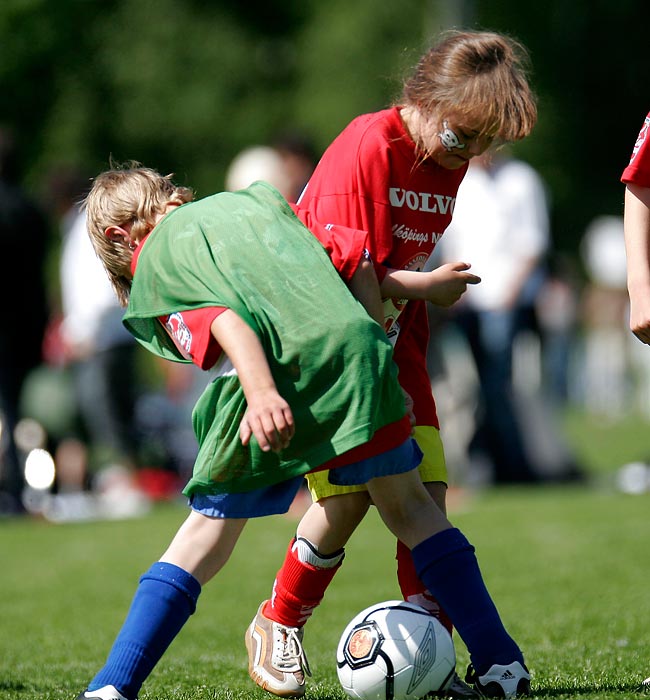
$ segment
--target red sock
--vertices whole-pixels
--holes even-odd
[[[422,606],[434,615],[451,634],[453,629],[451,620],[433,596],[424,585],[417,575],[410,550],[404,543],[398,540],[396,557],[397,561],[397,574],[399,584],[404,600]]]
[[[263,611],[264,616],[283,625],[290,627],[302,627],[320,603],[329,584],[340,567],[341,561],[334,567],[322,569],[300,561],[296,552],[292,550],[295,539],[289,545],[285,560],[275,579],[272,598],[267,603]]]

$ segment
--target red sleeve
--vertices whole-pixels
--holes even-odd
[[[199,309],[176,312],[165,317],[160,317],[160,320],[182,355],[204,370],[210,369],[217,361],[222,350],[220,346],[211,334],[210,327],[214,319],[227,309],[223,307],[209,307]]]
[[[645,187],[650,187],[650,138],[648,138],[650,127],[650,112],[646,117],[636,140],[630,160],[621,177],[621,181],[626,184],[634,184]]]
[[[323,246],[328,254],[334,266],[344,280],[348,282],[356,271],[367,247],[368,234],[364,231],[330,223],[323,223],[315,219],[308,210],[299,210],[292,204],[296,214],[301,221],[315,236]]]
[[[359,116],[350,123],[328,147],[322,157],[298,203],[299,210],[307,209],[313,219],[322,222],[344,223],[354,229],[370,232],[367,247],[375,264],[380,282],[386,274],[384,268],[393,246],[393,238],[390,203],[387,196],[390,189],[391,157],[390,148],[380,129],[375,128],[375,122],[384,120],[385,112]]]

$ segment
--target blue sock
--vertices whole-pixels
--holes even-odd
[[[449,616],[468,649],[472,664],[479,675],[483,674],[494,664],[507,664],[517,661],[523,663],[523,656],[518,646],[506,631],[495,606],[485,586],[472,545],[458,529],[452,528],[433,535],[413,548],[411,552],[418,575]]]
[[[127,698],[134,700],[145,680],[195,609],[201,586],[193,576],[175,565],[158,561],[142,576],[126,619],[112,647],[105,665],[88,686],[88,690],[96,690],[107,685],[112,685]]]

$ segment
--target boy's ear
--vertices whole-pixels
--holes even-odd
[[[128,243],[130,239],[129,233],[123,228],[119,226],[110,226],[105,229],[105,236],[111,240],[117,242],[121,240]]]

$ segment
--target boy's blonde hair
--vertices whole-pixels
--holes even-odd
[[[440,41],[421,57],[415,69],[403,86],[401,105],[416,108],[425,119],[454,115],[472,125],[479,125],[482,134],[493,136],[498,143],[518,141],[529,134],[537,120],[536,100],[529,85],[527,76],[529,60],[528,54],[523,45],[504,35],[492,32],[449,30],[441,35]]]
[[[92,188],[83,203],[87,218],[87,230],[96,253],[103,263],[121,306],[127,306],[132,283],[131,264],[133,254],[131,248],[122,240],[113,240],[106,235],[107,229],[112,226],[122,227],[132,223],[132,233],[141,238],[153,228],[158,215],[164,212],[168,204],[182,204],[194,200],[194,192],[189,188],[176,185],[171,181],[172,175],[163,176],[153,169],[143,167],[138,163],[133,161],[103,172],[94,179]]]

